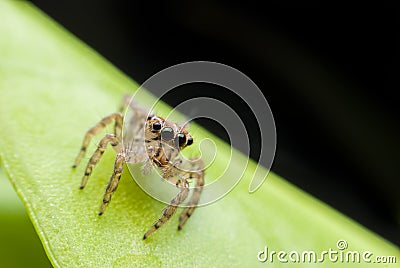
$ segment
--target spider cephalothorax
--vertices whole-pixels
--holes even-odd
[[[80,188],[84,188],[91,173],[95,165],[97,164],[109,143],[112,145],[117,154],[112,175],[103,198],[103,201],[98,214],[102,215],[111,199],[112,195],[117,188],[123,169],[124,163],[143,163],[150,164],[158,168],[163,178],[174,182],[180,191],[171,201],[169,205],[164,209],[162,215],[146,233],[142,238],[145,239],[170,219],[175,212],[177,208],[189,195],[189,181],[195,180],[196,184],[187,205],[184,209],[179,218],[179,222],[178,229],[180,230],[194,211],[198,203],[204,184],[203,162],[199,159],[186,160],[180,156],[180,151],[194,143],[193,139],[186,129],[172,122],[161,117],[150,114],[133,103],[129,103],[128,108],[133,112],[131,118],[123,118],[122,113],[114,113],[104,118],[92,128],[88,130],[84,138],[82,146],[73,166],[75,169],[84,155],[92,137],[102,130],[107,125],[114,121],[114,133],[105,135],[100,141],[96,150],[87,164]],[[122,137],[122,128],[124,120],[126,133]]]
[[[149,157],[153,162],[155,164],[160,167],[165,167],[170,165],[174,165],[174,161],[179,156],[179,152],[193,143],[193,139],[190,135],[187,130],[170,121],[168,121],[159,116],[149,115],[146,121],[145,128],[145,144],[147,153]]]

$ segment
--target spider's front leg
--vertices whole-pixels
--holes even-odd
[[[196,180],[196,184],[191,197],[187,205],[187,206],[182,212],[179,217],[179,221],[178,230],[181,230],[189,218],[193,213],[197,206],[200,198],[200,196],[203,190],[204,182],[204,172],[201,170],[194,172],[190,172],[190,173],[189,179],[194,179]]]
[[[171,217],[175,212],[178,206],[187,198],[189,191],[189,183],[185,180],[179,180],[176,186],[180,188],[180,192],[172,199],[170,203],[163,211],[162,215],[152,227],[144,234],[143,239],[145,239],[151,235],[153,233],[171,218]]]

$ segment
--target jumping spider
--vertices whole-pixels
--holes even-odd
[[[124,162],[135,164],[140,163],[145,163],[144,174],[148,173],[153,166],[159,169],[164,179],[175,183],[180,190],[178,194],[171,200],[169,205],[164,209],[161,216],[144,235],[144,240],[170,219],[178,207],[189,195],[189,183],[193,178],[196,183],[189,201],[180,216],[178,230],[182,228],[197,206],[204,184],[203,162],[199,159],[188,160],[181,157],[180,151],[193,143],[193,139],[185,128],[163,118],[149,113],[132,102],[126,97],[121,111],[105,117],[99,122],[86,132],[81,149],[72,168],[76,168],[85,154],[92,137],[114,121],[114,133],[105,135],[100,141],[94,153],[87,164],[80,188],[84,188],[93,169],[110,143],[117,153],[113,171],[104,195],[98,216],[103,214],[114,192],[117,188],[123,169]],[[130,109],[133,114],[130,118],[124,118],[122,113],[126,106]],[[122,134],[123,126],[126,131]]]

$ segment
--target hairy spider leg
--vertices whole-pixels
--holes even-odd
[[[113,173],[108,184],[104,195],[102,204],[98,213],[98,215],[102,215],[104,212],[110,201],[113,194],[117,188],[122,174],[125,161],[125,155],[122,153],[118,153],[115,160]]]
[[[193,213],[197,206],[200,198],[200,196],[203,190],[204,182],[204,173],[203,171],[200,171],[196,172],[191,172],[189,178],[190,179],[194,179],[196,180],[196,184],[191,197],[188,203],[186,208],[183,210],[179,217],[179,221],[178,230],[181,230],[189,218]]]
[[[80,151],[72,167],[75,168],[78,166],[81,160],[85,154],[88,146],[93,136],[100,132],[101,131],[114,120],[115,124],[114,125],[114,135],[119,138],[120,138],[122,134],[122,130],[123,118],[121,113],[114,113],[105,117],[99,122],[86,132]]]
[[[187,198],[189,191],[189,185],[187,181],[185,179],[184,181],[180,180],[177,183],[177,187],[180,188],[180,192],[172,199],[170,203],[163,211],[162,215],[148,231],[144,234],[143,239],[145,239],[148,237],[158,229],[170,219],[175,212],[178,206]]]
[[[101,140],[96,150],[90,159],[85,170],[84,176],[83,176],[81,184],[80,189],[83,189],[85,187],[89,177],[93,170],[93,169],[98,162],[102,156],[106,149],[108,144],[111,143],[112,146],[116,146],[120,144],[119,138],[114,135],[116,134],[106,134]]]

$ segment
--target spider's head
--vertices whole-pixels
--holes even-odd
[[[177,148],[181,150],[190,145],[193,144],[193,139],[189,133],[185,128],[180,127],[176,124],[166,120],[160,116],[149,115],[146,121],[146,139],[158,140],[170,146]]]

